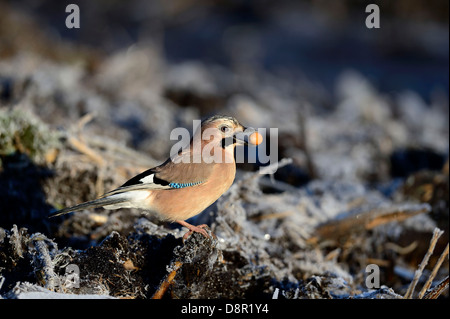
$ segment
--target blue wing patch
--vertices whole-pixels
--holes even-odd
[[[186,183],[177,183],[171,182],[173,183],[169,183],[168,187],[169,186],[173,188],[181,188],[193,186],[197,185],[202,183],[203,182]]]

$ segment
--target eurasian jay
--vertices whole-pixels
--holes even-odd
[[[198,232],[208,237],[205,229],[206,225],[193,226],[185,221],[201,212],[216,201],[232,184],[235,178],[236,166],[234,158],[234,150],[236,145],[259,144],[262,140],[261,134],[252,129],[246,129],[233,117],[216,115],[203,121],[191,140],[190,144],[183,148],[160,165],[143,172],[132,178],[120,187],[101,196],[97,199],[66,208],[53,213],[48,217],[52,217],[84,209],[102,207],[108,209],[131,208],[139,208],[156,214],[163,220],[179,223],[189,229],[184,238],[188,236],[193,232]]]

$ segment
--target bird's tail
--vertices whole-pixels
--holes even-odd
[[[57,211],[53,213],[48,216],[49,218],[52,217],[63,215],[68,213],[90,208],[95,208],[124,203],[129,201],[129,198],[124,197],[120,196],[116,196],[112,196],[104,197],[83,203],[70,207],[65,208]]]

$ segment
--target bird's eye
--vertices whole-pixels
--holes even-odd
[[[228,132],[229,128],[228,126],[224,125],[225,126],[221,126],[220,129],[223,133],[224,133]]]

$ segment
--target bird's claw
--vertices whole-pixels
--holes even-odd
[[[183,241],[185,241],[192,233],[196,232],[200,233],[207,238],[210,238],[209,233],[208,235],[207,231],[203,228],[208,227],[206,224],[196,226],[190,225],[189,230],[183,237]]]

